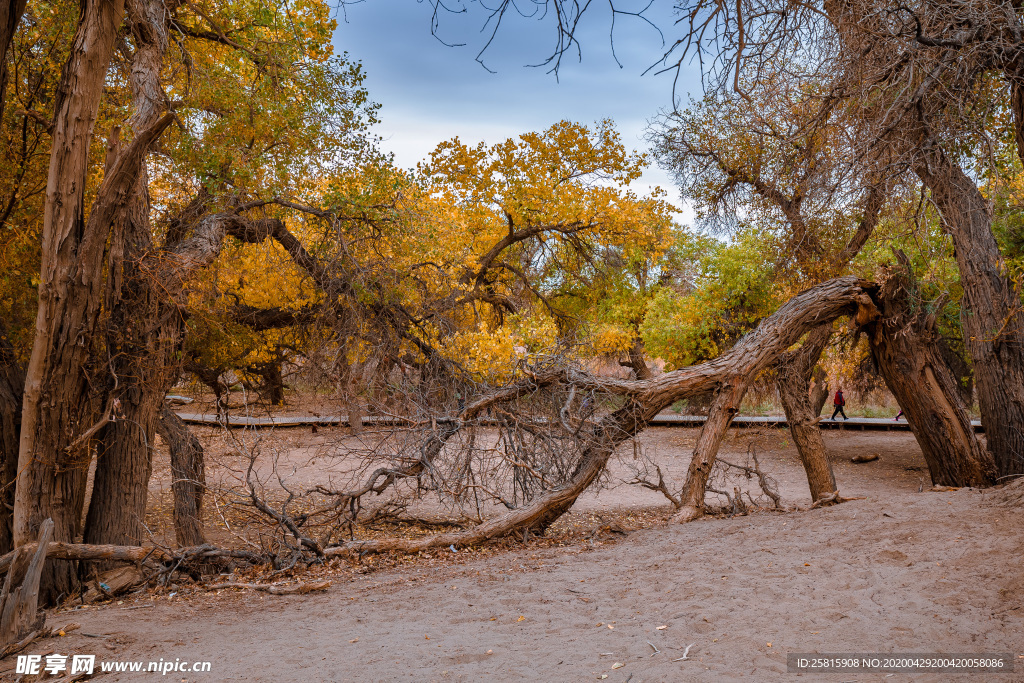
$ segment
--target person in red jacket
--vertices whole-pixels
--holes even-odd
[[[848,419],[843,408],[845,405],[845,399],[841,388],[838,388],[835,394],[834,401],[833,401],[835,408],[831,419],[835,420],[837,414],[842,414],[844,421]]]

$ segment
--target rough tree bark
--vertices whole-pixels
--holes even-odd
[[[87,0],[81,4],[80,19],[57,92],[50,164],[44,207],[39,302],[32,352],[26,374],[13,528],[15,546],[33,541],[44,518],[53,517],[55,540],[73,541],[79,532],[92,430],[102,415],[89,382],[87,366],[99,312],[103,281],[102,262],[111,223],[134,183],[142,153],[170,121],[163,122],[132,142],[114,161],[101,184],[89,218],[85,219],[84,192],[91,140],[107,70],[123,11],[123,0]],[[74,567],[48,564],[42,580],[44,599],[72,591]]]
[[[161,437],[167,442],[170,452],[174,506],[173,518],[177,543],[181,547],[199,546],[205,543],[204,525],[202,516],[205,481],[204,451],[200,442],[165,402],[161,410],[158,426]]]
[[[873,355],[887,386],[897,399],[924,455],[934,484],[949,486],[980,486],[993,483],[995,467],[990,454],[980,447],[959,389],[938,346],[939,335],[936,330],[936,315],[911,310],[909,262],[903,254],[897,253],[903,268],[890,270],[875,297],[881,316],[864,327],[868,335]]]
[[[46,558],[53,527],[52,521],[48,519],[41,526],[39,538],[35,549],[21,548],[12,559],[12,565],[0,591],[0,649],[13,644],[41,629],[45,624],[45,612],[38,611],[40,584],[41,577]]]
[[[812,501],[817,502],[838,491],[833,471],[821,432],[818,426],[820,407],[815,412],[809,387],[812,372],[831,335],[831,326],[823,326],[811,332],[800,348],[782,355],[776,365],[777,375],[776,383],[791,433],[807,475]]]
[[[943,225],[952,236],[964,294],[962,322],[966,345],[974,364],[975,382],[988,448],[993,457],[999,477],[1024,473],[1024,321],[1021,317],[1021,298],[1009,276],[992,231],[990,207],[974,181],[933,142],[923,146],[922,156],[914,170],[928,189],[942,216]]]
[[[704,501],[707,484],[722,441],[726,434],[732,419],[738,411],[750,382],[754,378],[744,375],[739,375],[725,383],[716,395],[709,411],[707,419],[701,429],[688,469],[687,477],[680,495],[681,506],[672,520],[683,523],[696,519],[704,514]]]
[[[83,538],[89,544],[140,545],[145,537],[144,520],[157,415],[165,392],[176,375],[171,357],[178,334],[164,327],[174,325],[173,313],[167,311],[160,292],[141,267],[142,260],[153,250],[147,172],[143,157],[129,200],[117,216],[109,244],[104,308],[108,317],[106,343],[112,384],[108,398],[116,400],[119,414],[100,431],[94,482]],[[166,98],[159,79],[167,42],[167,12],[162,0],[128,0],[126,8],[134,46],[129,71],[133,108],[129,125],[135,137],[152,127],[164,111]]]

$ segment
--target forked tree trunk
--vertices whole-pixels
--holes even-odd
[[[159,428],[160,434],[167,443],[170,453],[174,507],[173,517],[177,543],[181,547],[194,547],[205,543],[203,515],[203,498],[205,490],[205,476],[204,453],[202,445],[181,420],[165,403],[160,412]]]
[[[881,317],[867,326],[872,353],[889,390],[894,394],[922,450],[934,484],[949,486],[981,486],[993,483],[995,467],[990,454],[982,448],[976,436],[958,386],[941,354],[935,328],[936,316],[910,312],[907,275],[891,269],[877,296]],[[908,268],[907,258],[898,252],[904,268]]]
[[[926,144],[922,158],[915,169],[941,213],[944,226],[952,236],[964,295],[962,323],[966,345],[974,365],[975,382],[988,448],[993,457],[998,475],[1003,477],[1024,472],[1024,321],[1021,317],[1021,298],[1009,276],[992,231],[990,207],[974,181],[936,145]]]
[[[819,417],[812,407],[809,384],[812,372],[831,335],[831,326],[823,326],[810,333],[800,349],[782,355],[777,365],[777,385],[789,428],[806,473],[813,502],[817,502],[837,492],[835,477],[818,423]]]
[[[643,340],[638,336],[627,352],[627,360],[619,362],[620,366],[630,368],[633,372],[636,379],[641,380],[649,379],[654,375],[645,359],[644,347]]]

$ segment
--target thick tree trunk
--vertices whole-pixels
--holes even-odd
[[[177,315],[166,310],[160,290],[164,283],[155,283],[141,267],[144,258],[153,251],[147,171],[143,162],[128,202],[119,213],[110,241],[105,308],[108,314],[107,353],[114,386],[111,390],[121,413],[104,428],[98,448],[95,478],[83,539],[88,544],[140,545],[145,537],[144,523],[156,420],[166,390],[178,374],[171,357],[179,336]],[[133,112],[129,123],[135,137],[156,124],[165,106],[160,74],[167,45],[167,14],[163,0],[127,0],[127,16],[134,42],[129,79],[132,89]]]
[[[198,546],[205,543],[203,516],[203,499],[205,488],[205,475],[204,452],[202,445],[181,420],[165,403],[160,411],[159,428],[160,434],[169,446],[172,475],[172,488],[174,503],[174,524],[177,542],[180,547]]]
[[[1021,298],[1009,276],[992,232],[990,207],[973,180],[939,148],[933,144],[925,144],[922,157],[915,169],[942,215],[943,224],[952,236],[964,294],[962,321],[966,345],[974,365],[974,376],[988,448],[993,457],[999,477],[1024,473],[1024,322],[1021,318]]]
[[[976,436],[957,384],[941,354],[935,329],[936,316],[910,312],[907,276],[893,269],[888,275],[877,296],[882,316],[866,326],[873,355],[887,386],[897,399],[924,455],[934,484],[949,486],[981,486],[993,483],[995,467],[990,454],[983,450]],[[905,256],[898,254],[906,269],[908,263]]]
[[[672,520],[685,523],[696,519],[704,514],[704,501],[707,484],[722,441],[734,416],[738,411],[752,376],[739,376],[729,382],[719,390],[713,402],[707,418],[702,428],[689,465],[687,477],[680,495],[680,508]]]
[[[122,400],[122,407],[127,401],[130,407],[125,418],[116,417],[104,428],[102,438],[97,446],[95,476],[85,526],[83,542],[87,544],[140,545],[146,540],[145,516],[153,448],[155,407],[152,403],[160,398],[151,391],[132,392]]]
[[[781,355],[777,367],[777,386],[791,433],[807,475],[812,501],[817,502],[837,492],[835,477],[818,423],[819,417],[812,406],[809,385],[812,372],[831,335],[831,326],[824,326],[811,332],[799,350]]]
[[[74,541],[79,532],[90,447],[86,435],[99,416],[87,372],[103,282],[102,262],[110,224],[125,192],[133,186],[139,159],[122,158],[106,175],[98,191],[97,200],[87,222],[83,203],[91,139],[107,71],[123,10],[123,0],[86,0],[57,94],[51,156],[44,208],[39,306],[32,352],[26,374],[14,516],[14,544],[18,546],[34,540],[45,517],[53,517],[55,541]],[[49,563],[42,579],[44,600],[73,591],[74,567]],[[134,141],[129,150],[152,141],[149,135]]]

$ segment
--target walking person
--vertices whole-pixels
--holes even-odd
[[[835,394],[833,404],[834,402],[835,409],[830,420],[835,420],[837,414],[842,414],[844,421],[849,420],[843,409],[845,405],[845,400],[842,389],[838,388]]]

